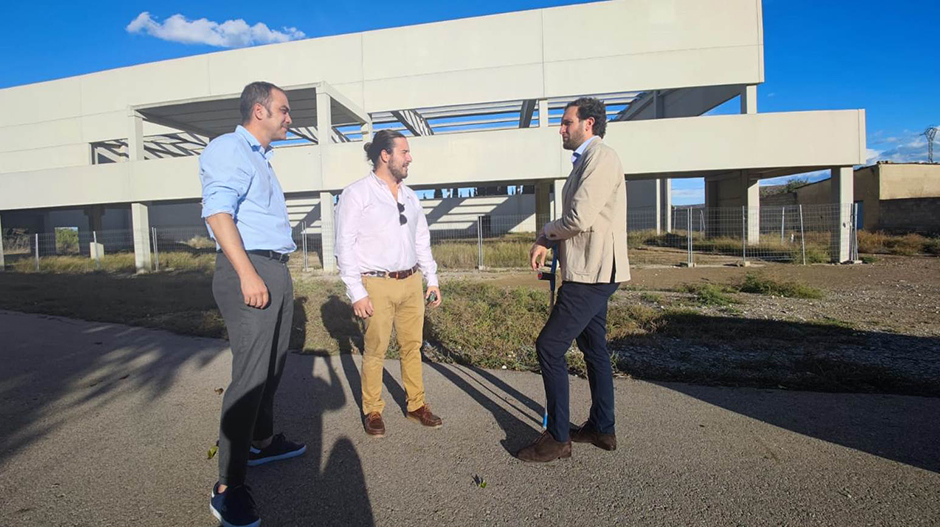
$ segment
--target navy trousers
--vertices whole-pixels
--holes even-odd
[[[569,380],[565,354],[574,339],[585,356],[592,399],[589,420],[599,433],[614,433],[614,401],[612,371],[606,337],[607,306],[610,297],[617,289],[620,284],[592,284],[565,282],[558,291],[556,303],[536,342],[537,353],[546,393],[548,420],[548,430],[556,441],[565,442],[569,440]]]

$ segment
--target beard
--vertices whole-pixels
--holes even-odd
[[[408,174],[408,170],[407,166],[403,165],[389,165],[389,170],[393,176],[396,180],[401,181],[407,178]]]

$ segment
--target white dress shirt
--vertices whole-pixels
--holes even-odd
[[[411,269],[417,264],[429,286],[438,286],[437,269],[430,247],[430,232],[420,201],[414,191],[402,183],[399,187],[397,203],[386,183],[373,173],[347,186],[342,193],[335,211],[336,227],[336,254],[341,277],[346,286],[348,297],[353,303],[369,295],[362,283],[362,273],[376,271],[391,272]],[[405,225],[400,223],[398,203],[404,204]]]

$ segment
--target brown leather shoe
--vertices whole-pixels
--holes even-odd
[[[616,450],[617,443],[615,434],[602,434],[596,431],[593,425],[588,421],[578,428],[571,428],[570,433],[571,441],[582,443],[590,443],[602,449],[610,451]]]
[[[375,437],[384,437],[386,430],[381,414],[378,412],[372,412],[365,417],[364,424],[365,432],[369,435]]]
[[[516,455],[517,458],[526,462],[549,462],[561,458],[570,458],[571,454],[571,440],[563,443],[556,441],[548,431],[544,431],[536,441],[520,450]]]
[[[424,426],[434,428],[442,427],[442,419],[435,415],[431,412],[428,405],[424,405],[416,410],[407,413],[407,417],[412,420],[418,422]]]

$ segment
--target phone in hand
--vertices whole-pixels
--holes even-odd
[[[437,300],[437,296],[436,292],[432,291],[425,301],[428,303],[432,303],[436,301]]]

